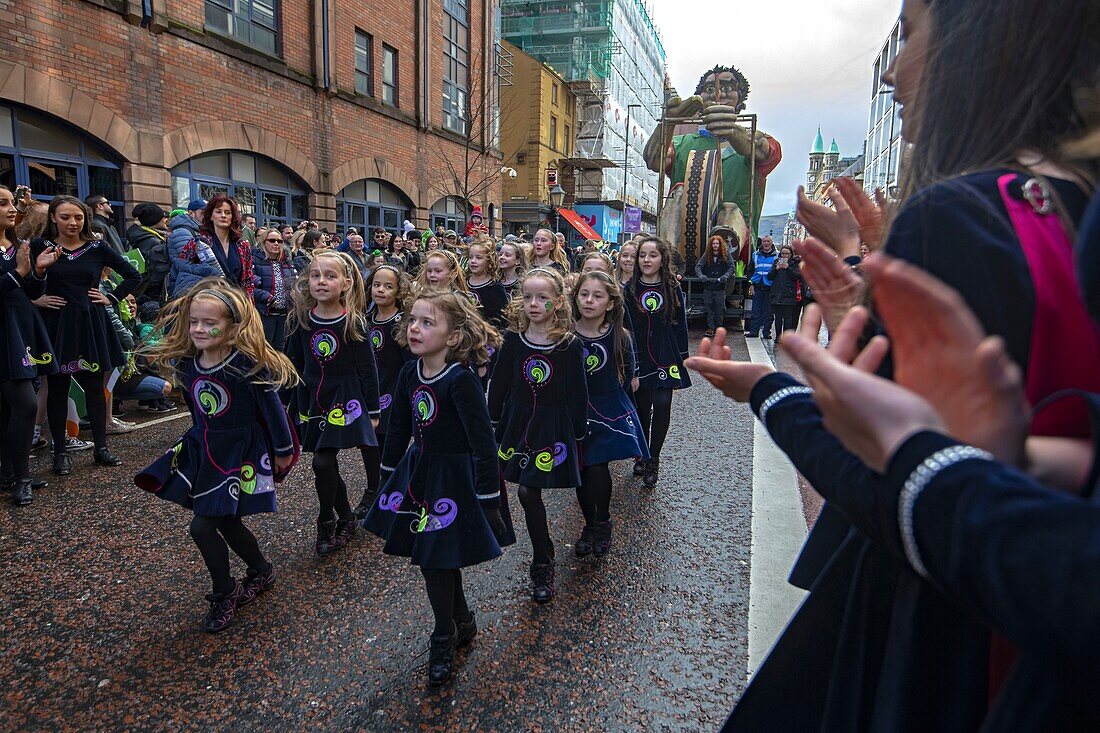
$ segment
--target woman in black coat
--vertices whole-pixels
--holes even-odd
[[[772,267],[768,276],[772,283],[770,295],[776,326],[776,337],[785,330],[793,330],[797,325],[799,309],[798,292],[802,278],[800,270],[801,259],[795,256],[792,246],[785,245],[780,248],[778,257]]]

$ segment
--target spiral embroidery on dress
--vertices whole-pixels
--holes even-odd
[[[244,493],[252,495],[256,487],[256,469],[251,463],[244,463],[241,468],[241,489]]]
[[[553,371],[550,363],[544,358],[540,356],[531,356],[525,361],[523,369],[524,375],[528,382],[534,386],[541,386],[546,384],[550,380]]]
[[[351,424],[362,415],[362,408],[361,403],[357,400],[349,400],[346,405],[340,404],[334,405],[329,411],[326,417],[327,422],[334,425],[343,427]]]
[[[457,516],[458,509],[456,502],[448,498],[440,498],[433,504],[431,514],[423,507],[419,519],[413,522],[411,529],[417,533],[424,533],[442,530],[452,524]]]
[[[372,328],[370,332],[370,338],[372,346],[376,351],[381,349],[384,343],[384,334],[382,330],[377,328]]]
[[[658,290],[648,290],[641,293],[640,300],[643,309],[650,313],[655,313],[663,307],[664,303],[664,297]]]
[[[607,356],[606,349],[598,342],[584,348],[583,353],[586,371],[590,374],[594,373],[607,363]]]
[[[48,352],[43,352],[40,357],[35,357],[32,353],[31,347],[27,346],[26,349],[26,353],[22,360],[23,367],[30,367],[34,365],[43,365],[51,363],[53,360],[53,355]]]
[[[680,378],[680,371],[679,366],[675,365],[671,365],[668,369],[668,374],[671,378],[679,380]]]
[[[200,378],[195,381],[192,387],[192,395],[194,402],[198,405],[201,412],[208,418],[214,418],[223,414],[229,407],[231,400],[228,390],[220,383],[212,379]]]
[[[568,449],[565,443],[561,442],[557,442],[552,447],[539,452],[535,457],[535,467],[540,470],[546,472],[550,472],[553,468],[562,464],[566,459],[568,455]]]
[[[316,359],[320,361],[327,361],[335,357],[339,350],[339,340],[331,330],[323,329],[314,333],[311,339],[311,349]]]
[[[379,406],[380,410],[386,410],[391,406],[392,402],[392,396],[389,394],[382,394],[379,399]]]
[[[429,387],[421,386],[415,390],[412,396],[412,401],[415,417],[418,423],[422,426],[427,426],[435,419],[437,408],[437,404],[435,396],[433,392]]]

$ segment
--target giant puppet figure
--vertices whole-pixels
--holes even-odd
[[[682,100],[674,94],[666,103],[664,118],[702,118],[703,127],[667,122],[659,125],[646,144],[643,154],[648,167],[653,171],[670,175],[672,188],[662,207],[659,231],[661,237],[674,243],[690,269],[705,245],[707,236],[713,228],[725,233],[733,251],[739,250],[739,258],[747,263],[757,236],[765,190],[765,178],[781,162],[782,152],[779,142],[758,129],[755,134],[736,119],[745,107],[750,86],[743,74],[734,67],[716,66],[701,77],[693,96]],[[752,154],[755,147],[755,187],[753,183]],[[662,149],[664,141],[671,139],[667,149]]]

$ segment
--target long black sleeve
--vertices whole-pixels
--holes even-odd
[[[513,332],[507,332],[501,347],[497,354],[497,360],[490,383],[487,397],[489,414],[494,427],[501,419],[512,388],[515,354],[515,336]]]
[[[675,314],[676,322],[676,340],[679,353],[682,358],[687,358],[689,353],[689,338],[686,295],[682,289],[677,288],[678,298],[678,310]]]
[[[563,365],[566,371],[565,378],[565,383],[570,388],[569,403],[570,418],[574,431],[574,438],[578,440],[583,439],[587,433],[588,391],[582,346],[579,339],[573,338],[562,357]]]
[[[500,500],[499,469],[497,461],[497,448],[484,395],[478,378],[469,370],[461,369],[453,385],[453,395],[458,415],[464,429],[473,456],[475,489],[482,506],[487,508],[498,505]]]
[[[410,361],[405,364],[399,373],[393,392],[393,400],[389,415],[385,442],[382,453],[381,470],[383,480],[389,477],[408,448],[412,433],[412,410],[409,400],[409,383],[418,362]]]

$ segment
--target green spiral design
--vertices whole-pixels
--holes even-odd
[[[644,299],[643,304],[648,311],[653,312],[659,308],[660,304],[658,298],[651,294]]]
[[[599,363],[600,361],[598,355],[593,354],[586,357],[586,366],[589,371],[593,371],[599,367]]]
[[[671,377],[675,379],[680,379],[680,371],[678,365],[673,365],[669,367],[668,372]]]
[[[509,448],[506,450],[502,448],[498,448],[498,455],[502,460],[507,461],[511,459],[515,454],[515,448]]]
[[[549,450],[538,452],[534,460],[536,468],[545,472],[550,472],[554,465],[552,453]]]
[[[208,415],[213,415],[216,411],[218,407],[218,402],[217,397],[214,393],[207,391],[203,391],[198,395],[198,400],[204,411]]]
[[[339,426],[344,426],[346,423],[346,417],[342,408],[336,407],[329,411],[327,417],[327,421],[331,424]]]

